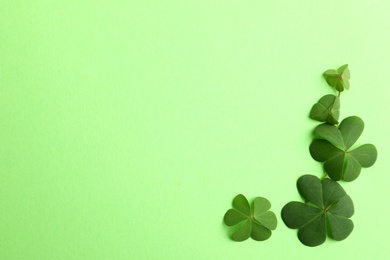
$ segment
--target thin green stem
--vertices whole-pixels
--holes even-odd
[[[321,179],[321,182],[329,175],[326,173],[325,174]]]

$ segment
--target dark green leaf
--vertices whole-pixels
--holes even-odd
[[[326,77],[330,77],[328,76],[337,77],[339,75],[337,71],[333,69],[330,69],[326,71],[325,70],[324,75]]]
[[[244,222],[239,228],[232,236],[232,239],[235,241],[243,241],[249,238],[252,232],[252,221],[248,220]]]
[[[346,181],[352,181],[356,179],[360,174],[361,170],[361,166],[357,160],[355,159],[353,155],[349,154],[348,153],[346,163],[346,167],[343,176],[343,180]]]
[[[316,135],[328,141],[334,145],[344,150],[345,149],[345,145],[343,139],[343,138],[339,130],[336,126],[327,124],[322,124],[318,126],[317,126],[314,132],[315,134]]]
[[[235,209],[231,209],[227,211],[224,217],[224,221],[227,226],[233,226],[247,219],[249,219],[249,217],[244,215],[244,214]]]
[[[282,217],[283,220],[287,227],[294,229],[296,229],[300,228],[304,226],[308,223],[319,217],[320,214],[322,214],[322,210],[309,205],[305,204],[301,202],[290,202],[284,206],[281,213]]]
[[[324,163],[324,169],[331,179],[334,180],[338,181],[339,180],[342,178],[344,163],[344,159],[345,155],[343,152],[339,152],[337,155],[328,160]]]
[[[340,104],[339,98],[333,95],[324,95],[315,105],[314,104],[310,113],[310,118],[317,120],[321,122],[326,122],[330,124],[336,124],[338,123]]]
[[[322,185],[321,181],[316,177],[312,175],[304,175],[299,178],[297,183],[297,187],[300,194],[308,201],[316,205],[321,208],[324,208],[323,202]]]
[[[272,233],[270,230],[263,226],[255,222],[253,222],[252,225],[251,237],[255,240],[258,241],[262,241],[266,240],[270,237]]]
[[[299,239],[304,245],[309,246],[317,246],[323,244],[326,239],[326,225],[325,216],[324,214],[320,214],[320,215],[305,226],[298,231],[298,237]]]
[[[330,178],[337,181],[341,179],[348,181],[354,181],[359,175],[362,167],[370,167],[375,163],[377,156],[377,151],[374,145],[370,144],[367,144],[351,151],[347,151],[357,140],[363,131],[364,127],[364,123],[362,119],[354,115],[343,120],[338,129],[335,125],[323,124],[319,125],[315,130],[315,135],[328,141],[325,141],[321,139],[314,140],[310,146],[310,153],[314,160],[324,162],[324,168]]]
[[[337,202],[347,195],[346,194],[346,193],[339,183],[335,181],[328,179],[324,179],[322,183],[324,206],[326,208],[330,206],[332,204]]]
[[[326,119],[325,122],[329,124],[338,124],[338,120],[335,118],[338,118],[334,116],[336,115],[330,114],[329,114]]]
[[[365,167],[369,167],[373,165],[375,162],[377,158],[377,151],[374,145],[370,144],[365,144],[349,152],[351,156],[352,155],[353,155],[355,159],[359,162],[361,166]]]
[[[362,133],[364,128],[364,123],[362,119],[356,116],[352,116],[343,120],[340,125],[339,129],[342,136],[343,141],[344,139],[345,148],[348,149],[355,143]]]
[[[242,213],[248,216],[252,215],[251,214],[251,212],[248,200],[241,194],[240,194],[236,196],[233,201],[233,207]]]
[[[325,107],[324,105],[320,103],[315,103],[317,104],[314,104],[310,113],[310,118],[314,119],[321,122],[325,122],[326,118],[328,117],[329,113],[328,107]]]
[[[350,76],[350,72],[348,68],[348,64],[346,64],[340,67],[339,67],[337,71],[332,69],[331,70],[327,70],[324,74],[326,80],[329,85],[333,87],[338,91],[341,92],[345,90],[343,89],[349,89],[350,84],[349,83]]]
[[[311,143],[310,148],[310,153],[313,159],[320,162],[324,162],[336,156],[337,155],[341,155],[345,153],[327,141],[322,139],[316,139]]]
[[[345,89],[344,88],[339,78],[337,77],[330,76],[326,78],[327,83],[331,86],[335,88],[337,91],[341,92]]]
[[[346,195],[338,201],[338,202],[333,205],[335,206],[330,207],[328,212],[332,213],[332,214],[347,218],[349,218],[353,216],[354,212],[354,206],[350,196]]]
[[[331,234],[334,240],[340,241],[348,237],[352,231],[354,227],[353,223],[350,219],[339,216],[329,213],[327,214],[328,218],[330,227]]]
[[[335,181],[328,179],[323,179],[322,186],[320,181],[317,177],[304,175],[298,183],[298,188],[301,194],[304,193],[305,197],[309,197],[313,200],[318,200],[319,196],[318,194],[322,192],[322,200],[321,207],[317,208],[313,206],[299,202],[290,202],[285,205],[282,210],[282,218],[287,227],[296,229],[300,229],[298,233],[298,237],[301,242],[308,246],[317,246],[323,243],[326,238],[326,217],[329,221],[329,228],[331,236],[337,240],[341,240],[347,237],[351,232],[353,228],[353,223],[348,218],[354,214],[354,207],[351,198],[347,195],[342,187]],[[318,180],[314,181],[315,177]],[[311,193],[313,195],[306,195]]]

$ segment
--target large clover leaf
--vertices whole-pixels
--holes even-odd
[[[350,72],[348,68],[348,64],[346,64],[336,69],[338,70],[331,69],[324,72],[324,75],[328,84],[333,87],[335,87],[337,91],[341,92],[345,89],[349,90],[350,85],[349,81],[350,77]]]
[[[298,179],[297,185],[299,193],[307,200],[307,204],[294,201],[287,204],[283,207],[281,215],[284,222],[289,228],[295,229],[299,229],[298,236],[299,240],[305,245],[310,246],[317,246],[322,244],[326,239],[327,232],[334,239],[338,241],[342,240],[348,237],[352,231],[354,226],[353,222],[349,219],[354,213],[354,206],[352,200],[338,183],[327,178],[322,182],[316,177],[312,175],[304,175]]]
[[[354,181],[360,174],[362,167],[370,167],[375,163],[377,156],[377,151],[374,145],[370,144],[365,144],[353,150],[350,150],[351,146],[357,141],[364,129],[364,123],[362,119],[354,116],[344,119],[340,124],[339,128],[334,125],[324,124],[318,126],[314,132],[320,138],[313,141],[310,146],[310,153],[313,158],[314,159],[320,162],[324,162],[324,169],[331,179],[337,181],[341,179],[345,181]]]
[[[262,197],[256,197],[252,205],[252,210],[250,207],[248,200],[241,193],[234,198],[233,203],[233,209],[229,209],[225,214],[224,221],[227,226],[232,226],[236,225],[240,223],[239,227],[232,236],[232,239],[236,241],[243,241],[247,239],[251,236],[255,240],[260,241],[267,240],[272,234],[271,230],[276,229],[277,223],[276,215],[271,211],[268,210],[271,208],[271,203],[266,199]]]
[[[314,105],[313,106],[310,113],[310,118],[314,119],[321,122],[325,122],[331,124],[338,124],[338,122],[340,111],[340,100],[338,96],[332,95],[329,94],[324,96]]]

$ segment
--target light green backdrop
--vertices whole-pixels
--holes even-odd
[[[390,1],[263,1],[177,1],[173,0],[143,1],[3,1],[0,10],[0,251],[0,259],[344,259],[389,259],[390,210],[387,205],[389,176],[389,123],[388,116],[390,96],[388,74],[390,55]],[[303,174],[323,175],[321,165],[311,159],[308,149],[316,122],[308,118],[310,108],[321,96],[333,92],[322,77],[322,71],[336,67],[349,62],[351,73],[351,90],[341,95],[341,118],[352,115],[360,116],[367,125],[358,143],[374,143],[378,150],[378,162],[371,168],[365,169],[355,182],[342,184],[355,203],[354,230],[348,239],[339,243],[331,240],[316,248],[305,247],[298,241],[295,230],[288,229],[280,219],[280,210],[288,201],[300,199],[296,189],[296,179]],[[280,223],[269,241],[233,243],[226,235],[230,232],[222,223],[224,212],[230,208],[233,197],[241,192],[251,199],[258,196],[268,197]]]

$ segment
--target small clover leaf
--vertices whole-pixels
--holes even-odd
[[[349,81],[350,77],[350,72],[348,66],[348,64],[346,64],[336,69],[338,70],[331,69],[324,72],[324,75],[327,82],[330,86],[335,87],[336,90],[340,92],[344,91],[344,89],[349,89],[350,85]]]
[[[354,181],[360,174],[362,167],[369,167],[373,165],[377,158],[377,151],[374,145],[370,144],[365,144],[353,150],[350,150],[351,146],[357,141],[364,129],[364,123],[362,119],[353,115],[343,120],[340,125],[339,128],[333,125],[325,124],[319,125],[314,131],[317,136],[321,138],[313,141],[310,146],[310,153],[313,159],[320,162],[324,162],[324,169],[331,179],[337,181],[341,179],[345,181]]]
[[[298,236],[299,240],[306,246],[317,246],[322,244],[326,239],[327,230],[332,238],[338,241],[348,238],[354,227],[353,221],[349,219],[354,213],[354,206],[352,200],[338,183],[328,178],[324,179],[322,183],[318,178],[312,175],[304,175],[299,178],[297,184],[298,190],[302,197],[306,199],[308,203],[296,202],[297,201],[290,202],[283,207],[281,215],[283,220],[287,227],[294,229],[299,229]]]
[[[338,122],[340,111],[340,100],[337,96],[329,94],[324,96],[315,104],[313,106],[310,113],[310,118],[321,122],[325,122],[329,124],[338,124]]]
[[[256,197],[253,203],[251,209],[248,201],[244,195],[240,194],[234,198],[233,203],[233,209],[229,209],[224,216],[224,221],[227,226],[233,226],[240,224],[239,228],[235,231],[231,238],[235,241],[243,241],[247,239],[251,236],[255,240],[260,241],[267,240],[272,234],[271,230],[275,230],[277,226],[277,221],[276,216],[273,212],[268,210],[271,208],[271,203],[266,199],[262,197]]]

